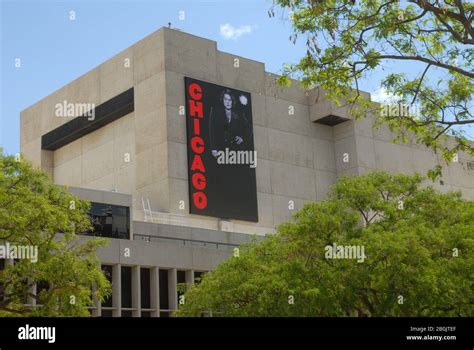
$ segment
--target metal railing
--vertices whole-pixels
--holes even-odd
[[[145,222],[165,224],[171,225],[182,226],[187,226],[190,224],[189,220],[189,216],[181,214],[153,211],[151,209],[150,203],[148,199],[142,199],[142,209],[135,209],[135,212],[141,213],[143,216],[143,221]],[[201,223],[208,226],[211,221],[194,218],[192,221]]]
[[[239,246],[236,244],[224,243],[218,242],[214,242],[199,240],[178,238],[174,238],[161,236],[156,236],[140,234],[134,234],[134,240],[138,240],[147,242],[162,243],[169,243],[187,246],[199,247],[213,249],[230,251]]]

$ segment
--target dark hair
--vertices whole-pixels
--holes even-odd
[[[234,96],[229,89],[224,89],[221,93],[219,97],[219,101],[222,103],[223,103],[223,99],[225,94],[227,94],[231,97],[232,101],[232,107],[235,107],[236,103],[236,100]]]

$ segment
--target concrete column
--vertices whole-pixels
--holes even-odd
[[[141,285],[140,266],[134,266],[131,268],[132,290],[132,308],[136,309],[132,312],[132,317],[140,317],[141,315]]]
[[[32,307],[36,306],[36,298],[30,295],[37,295],[37,287],[36,283],[33,283],[33,280],[29,278],[27,282],[29,286],[31,283],[31,285],[29,288],[28,293],[27,304],[32,306]]]
[[[152,267],[150,270],[150,307],[155,310],[151,312],[151,316],[154,317],[160,317],[160,300],[159,277],[159,267]]]
[[[101,317],[102,313],[101,315],[102,304],[101,303],[93,293],[93,303],[95,308],[92,311],[92,317]],[[95,284],[92,289],[93,291],[94,293],[96,289],[96,288]]]
[[[186,290],[190,288],[194,283],[194,270],[188,270],[186,271],[185,272],[185,276]]]
[[[117,264],[112,266],[112,305],[115,309],[113,312],[113,317],[121,317],[121,298],[122,300],[121,291],[121,264]]]
[[[177,310],[178,308],[177,286],[177,268],[173,268],[168,270],[168,285],[169,305],[169,309],[172,310]]]

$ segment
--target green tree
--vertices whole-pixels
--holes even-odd
[[[107,240],[98,238],[88,239],[81,238],[75,234],[91,230],[91,224],[87,215],[90,203],[68,193],[64,188],[54,185],[44,171],[35,168],[18,156],[5,156],[0,149],[0,246],[30,247],[38,249],[37,261],[30,259],[21,259],[11,266],[7,264],[4,270],[0,271],[0,283],[2,292],[0,296],[0,316],[89,316],[88,307],[93,305],[93,297],[101,300],[110,294],[110,284],[100,269],[100,265],[96,253],[97,248],[106,244]],[[35,282],[47,287],[36,295],[31,294],[31,288]],[[40,307],[24,306],[28,298],[35,298]]]
[[[275,16],[275,8],[283,9],[283,13],[290,11],[289,17],[295,30],[290,39],[295,42],[302,35],[306,41],[307,53],[297,64],[287,65],[280,80],[282,84],[290,84],[289,76],[295,76],[302,80],[304,86],[318,86],[324,89],[326,96],[339,105],[344,104],[349,106],[354,117],[361,117],[370,112],[380,116],[376,122],[388,124],[389,128],[397,133],[400,140],[407,140],[408,135],[414,135],[416,141],[424,144],[438,152],[447,160],[451,160],[455,152],[462,151],[474,154],[474,145],[466,140],[465,126],[474,124],[473,106],[474,86],[474,3],[460,0],[444,1],[413,0],[409,1],[349,0],[277,0],[269,12],[270,16]],[[407,105],[412,112],[402,109],[386,113],[361,95],[359,91],[359,83],[364,79],[375,81],[381,76],[380,83],[398,102]],[[447,135],[454,136],[454,142],[446,142]],[[406,62],[412,62],[411,68],[407,69]]]
[[[185,294],[185,304],[175,313],[179,316],[200,316],[203,312],[218,316],[474,316],[474,202],[463,199],[459,193],[439,193],[431,187],[420,187],[422,180],[421,176],[391,175],[380,171],[357,177],[340,179],[333,187],[328,199],[318,203],[306,204],[291,221],[280,225],[276,233],[259,242],[254,241],[242,247],[238,257],[233,256],[218,266],[216,270],[205,275],[200,284],[191,287]],[[363,254],[337,259],[328,254],[333,244],[363,249]]]

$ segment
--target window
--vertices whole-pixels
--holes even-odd
[[[40,300],[42,299],[41,293],[42,294],[43,291],[45,293],[49,291],[50,287],[49,283],[46,281],[43,280],[36,282],[36,303],[39,305],[41,305],[44,300]],[[24,297],[24,301],[26,304],[28,300],[28,296],[26,294]],[[28,284],[26,280],[25,283],[26,286]],[[26,291],[28,290],[27,288]]]
[[[159,273],[159,287],[160,305],[160,309],[169,309],[168,288],[168,271],[166,270],[161,270],[160,268]]]
[[[130,209],[125,206],[121,206],[99,203],[92,202],[89,214],[93,228],[92,232],[87,233],[87,235],[124,239],[130,239]]]
[[[183,295],[186,288],[186,272],[184,271],[178,270],[177,273],[177,299],[179,304],[180,298]]]
[[[102,265],[102,270],[104,273],[109,282],[111,283],[113,282],[112,277],[112,266],[110,265]],[[112,307],[112,295],[107,296],[105,299],[102,303],[102,307]]]
[[[180,284],[184,284],[186,281],[186,272],[181,270],[178,270],[177,273],[177,283]]]
[[[121,284],[122,304],[122,308],[131,308],[132,306],[132,294],[131,290],[132,288],[131,267],[126,266],[122,266],[121,269]]]
[[[140,274],[141,284],[141,308],[145,309],[149,309],[150,307],[150,269],[148,268],[141,268]]]
[[[199,284],[204,276],[205,272],[195,271],[194,274],[194,282],[195,284]]]

